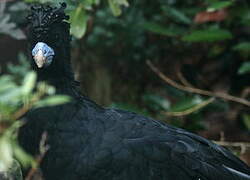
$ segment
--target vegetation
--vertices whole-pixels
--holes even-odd
[[[36,163],[30,155],[26,154],[18,144],[17,141],[17,132],[19,127],[22,126],[22,122],[17,120],[21,119],[26,112],[33,108],[38,108],[46,106],[58,105],[69,101],[69,98],[67,96],[57,95],[52,95],[55,93],[55,89],[44,82],[38,82],[36,85],[36,76],[35,72],[29,70],[28,61],[21,58],[22,66],[18,66],[10,65],[8,67],[11,74],[5,74],[0,77],[0,120],[0,178],[1,176],[1,172],[11,171],[15,171],[15,176],[21,176],[19,171],[18,164],[15,160],[16,159],[21,163],[24,168],[31,165],[36,167]],[[43,152],[43,149],[39,150]]]
[[[245,99],[249,99],[248,36],[247,27],[249,26],[248,17],[249,3],[245,1],[238,2],[232,1],[195,1],[179,2],[174,0],[168,1],[146,1],[141,2],[135,1],[130,3],[130,7],[125,9],[122,15],[118,18],[113,16],[110,9],[101,4],[89,18],[87,32],[84,37],[76,41],[74,49],[75,63],[82,67],[78,72],[83,75],[83,82],[88,82],[82,89],[92,94],[94,98],[113,87],[109,95],[111,100],[105,102],[99,97],[101,103],[108,104],[113,101],[113,105],[150,115],[188,129],[195,131],[206,128],[205,121],[212,112],[219,114],[223,112],[226,120],[231,121],[228,114],[236,109],[236,115],[231,120],[247,131],[245,116],[249,116],[249,100],[247,106],[228,101],[228,98],[218,98],[205,108],[182,118],[167,117],[159,112],[163,111],[174,112],[184,111],[207,101],[206,97],[196,93],[187,92],[162,83],[150,70],[145,61],[149,60],[171,79],[183,85],[209,91],[212,97],[219,93],[236,96]],[[87,76],[95,77],[99,84],[91,86]],[[101,90],[94,94],[93,87]],[[90,62],[94,72],[90,75]],[[108,87],[100,84],[104,81]]]
[[[68,13],[71,17],[71,32],[73,36],[73,46],[72,50],[73,60],[78,79],[82,82],[82,90],[100,103],[109,106],[123,108],[157,118],[177,126],[200,133],[205,136],[212,139],[219,139],[223,133],[226,139],[232,141],[249,141],[250,121],[249,101],[250,83],[250,37],[249,33],[250,21],[250,2],[246,0],[239,1],[227,0],[191,0],[182,2],[175,0],[138,1],[114,0],[103,1],[99,0],[82,0],[78,1],[66,0],[68,7]],[[10,157],[14,154],[20,160],[24,154],[19,148],[10,148],[16,146],[16,136],[12,136],[21,123],[14,121],[20,117],[15,114],[24,107],[28,109],[45,101],[37,101],[45,94],[53,94],[53,88],[44,89],[44,84],[39,84],[34,92],[35,73],[23,71],[22,78],[25,73],[24,82],[9,75],[2,75],[0,81],[0,87],[1,110],[0,121],[4,126],[0,125],[1,141],[5,145],[0,147],[0,152],[7,152],[8,156],[0,157],[7,165],[11,162]],[[25,34],[21,30],[25,25],[22,20],[28,13],[28,3],[33,3],[35,0],[25,0],[25,1],[12,1],[5,4],[1,2],[0,19],[0,33],[9,35],[18,39],[25,39]],[[41,3],[52,3],[56,4],[62,1],[42,0],[36,0]],[[164,82],[158,77],[161,72],[168,80]],[[173,86],[169,80],[173,81],[178,86]],[[152,70],[152,66],[157,69],[156,74]],[[149,59],[151,66],[146,65]],[[209,93],[198,93],[205,90]],[[4,167],[0,163],[0,168]]]

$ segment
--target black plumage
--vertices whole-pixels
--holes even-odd
[[[54,60],[48,67],[40,68],[32,61],[33,68],[37,71],[39,80],[45,80],[54,85],[57,89],[57,93],[71,96],[73,101],[63,105],[32,110],[26,115],[27,123],[20,129],[19,136],[20,143],[26,150],[32,154],[38,154],[41,135],[46,131],[48,135],[47,142],[49,149],[41,163],[41,169],[46,180],[166,180],[213,180],[217,179],[226,180],[250,180],[250,168],[230,152],[224,148],[217,145],[201,137],[183,130],[135,113],[117,109],[103,108],[79,93],[76,88],[76,85],[70,65],[70,47],[69,24],[65,21],[69,18],[64,14],[65,4],[62,4],[60,8],[54,8],[47,6],[36,6],[32,8],[32,12],[28,19],[30,23],[30,35],[29,37],[31,50],[37,42],[44,42],[54,49],[55,53]]]

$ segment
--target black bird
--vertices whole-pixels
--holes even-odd
[[[20,144],[29,152],[34,155],[39,153],[39,144],[42,134],[46,131],[48,135],[47,142],[49,149],[42,160],[41,167],[45,180],[217,180],[250,180],[250,168],[230,152],[224,148],[213,143],[206,139],[194,134],[147,117],[135,113],[117,109],[103,108],[79,93],[76,88],[77,84],[74,78],[70,63],[70,41],[68,17],[64,12],[67,5],[63,2],[59,8],[39,5],[32,7],[28,20],[30,25],[29,30],[30,52],[33,57],[31,62],[34,69],[38,74],[39,80],[46,80],[57,88],[57,93],[71,96],[73,101],[67,104],[31,110],[26,116],[27,122],[20,130],[19,135]]]

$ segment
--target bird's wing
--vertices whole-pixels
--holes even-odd
[[[111,118],[116,119],[119,117],[120,121],[114,121],[112,129],[117,132],[110,136],[110,138],[115,134],[119,134],[122,147],[115,147],[113,155],[115,159],[119,159],[125,161],[123,158],[127,158],[130,163],[130,167],[134,167],[133,171],[138,171],[138,176],[144,174],[145,178],[154,179],[194,179],[207,180],[218,179],[219,176],[221,180],[249,180],[250,176],[249,175],[250,171],[249,167],[242,162],[226,149],[215,144],[199,136],[181,129],[173,127],[145,117],[124,111],[117,110],[114,114],[113,112]],[[124,124],[121,126],[116,126],[116,124]],[[140,172],[140,170],[145,172]]]

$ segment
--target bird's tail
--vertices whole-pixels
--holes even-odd
[[[247,174],[231,168],[224,165],[222,166],[229,171],[232,175],[233,177],[234,175],[235,179],[244,180],[250,180],[250,174]]]

